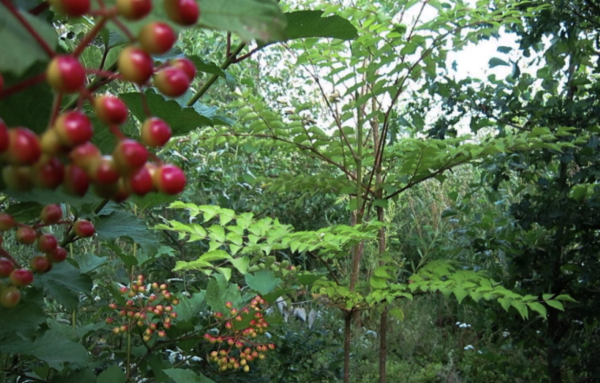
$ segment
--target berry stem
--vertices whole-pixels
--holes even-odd
[[[42,2],[42,3],[38,5],[27,12],[33,15],[38,15],[49,8],[49,6],[50,6],[48,2]]]
[[[87,46],[97,35],[102,29],[108,21],[108,17],[104,17],[99,20],[93,28],[87,33],[83,39],[75,49],[73,53],[74,58],[79,56]]]
[[[56,119],[59,113],[61,104],[62,102],[63,94],[61,93],[57,93],[54,98],[51,115],[49,120],[48,129],[49,129],[53,126]]]
[[[50,58],[54,57],[55,53],[54,51],[42,37],[38,33],[25,18],[12,3],[8,0],[0,0],[2,3],[13,15],[30,34],[38,43]]]
[[[136,40],[136,38],[131,32],[119,19],[115,18],[113,18],[112,21],[127,37],[131,42],[135,42]]]
[[[38,75],[23,81],[12,86],[7,88],[0,92],[0,100],[20,91],[44,81],[46,77],[46,73],[42,73]]]
[[[115,78],[119,76],[116,73],[104,70],[91,68],[86,68],[85,71],[89,74],[94,74],[100,76],[107,77],[105,78],[110,78],[114,76]]]
[[[0,256],[10,259],[14,264],[16,268],[20,269],[21,267],[19,263],[4,249],[2,248],[0,248]]]

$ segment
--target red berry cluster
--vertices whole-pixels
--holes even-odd
[[[153,7],[152,0],[117,0],[115,7],[107,7],[100,3],[100,10],[90,11],[90,0],[49,0],[55,10],[68,16],[77,17],[85,14],[99,18],[98,23],[71,54],[56,54],[50,50],[51,60],[42,78],[57,92],[57,100],[46,131],[40,136],[25,127],[8,127],[0,118],[0,162],[4,186],[17,191],[27,191],[35,187],[53,189],[61,186],[72,195],[83,196],[91,186],[100,197],[122,202],[132,194],[141,195],[154,191],[169,194],[181,193],[186,183],[185,174],[176,166],[164,163],[146,148],[161,148],[171,139],[171,128],[166,122],[147,111],[147,117],[140,129],[141,142],[127,137],[119,129],[128,119],[128,108],[119,98],[112,95],[94,95],[95,86],[86,87],[89,75],[106,82],[118,79],[146,87],[154,76],[153,85],[165,95],[173,97],[181,96],[188,89],[196,74],[195,64],[185,58],[179,58],[155,68],[151,54],[165,54],[172,48],[177,39],[177,34],[168,24],[160,21],[147,22],[136,37],[117,19],[139,20],[147,16]],[[122,50],[117,62],[118,73],[84,67],[79,59],[79,55],[109,21],[113,21],[131,38],[131,44]],[[81,109],[86,101],[90,103],[98,119],[107,125],[118,141],[111,153],[103,155],[91,141],[94,135],[94,128],[90,119]],[[164,0],[165,13],[173,21],[182,25],[193,25],[199,17],[199,9],[195,0]],[[76,109],[59,111],[62,95],[78,93],[78,102]]]
[[[93,236],[95,232],[95,228],[91,222],[84,220],[63,220],[62,208],[57,205],[46,205],[42,211],[38,220],[29,225],[16,222],[13,217],[5,213],[0,213],[0,232],[6,232],[15,228],[15,238],[18,243],[25,245],[31,245],[36,244],[37,249],[41,254],[30,259],[28,268],[22,267],[2,246],[3,238],[0,234],[0,278],[8,278],[9,285],[4,285],[0,279],[0,305],[8,308],[16,306],[22,297],[19,288],[30,285],[34,279],[34,273],[42,274],[51,270],[54,263],[58,263],[64,261],[68,255],[66,250],[60,246],[58,240],[54,235],[42,232],[42,229],[52,225],[69,225],[74,235],[72,241]]]
[[[113,332],[117,334],[130,331],[129,323],[134,323],[139,328],[143,329],[143,339],[147,342],[151,340],[155,333],[160,339],[166,337],[165,330],[171,328],[173,319],[178,316],[173,310],[173,306],[179,305],[179,300],[175,295],[168,291],[167,285],[154,282],[150,284],[145,284],[145,276],[139,275],[135,282],[131,283],[129,288],[125,287],[121,288],[121,293],[127,296],[128,299],[123,307],[120,307],[114,303],[109,304],[109,308],[116,311],[119,317],[123,320],[122,324],[113,328]],[[111,317],[106,319],[106,324],[115,324],[115,318]],[[154,292],[147,295],[152,289]]]
[[[230,310],[228,318],[219,312],[212,314],[218,321],[220,328],[219,335],[215,337],[207,333],[203,337],[211,343],[218,345],[218,349],[211,352],[209,357],[211,361],[216,362],[222,372],[231,369],[242,369],[247,373],[250,369],[249,362],[259,359],[265,359],[267,351],[275,349],[275,345],[271,343],[265,344],[256,342],[255,339],[259,334],[263,334],[268,326],[263,314],[265,302],[260,296],[256,296],[248,306],[239,310],[233,307],[232,302],[227,302],[226,307]],[[242,328],[236,328],[236,322],[245,322],[248,318],[252,318],[249,322],[248,327]]]

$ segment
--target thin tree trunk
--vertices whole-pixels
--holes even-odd
[[[386,378],[387,374],[386,370],[387,354],[387,317],[388,311],[386,306],[380,317],[380,326],[379,333],[380,337],[379,352],[379,383],[386,383]]]
[[[350,356],[351,336],[352,312],[347,312],[345,316],[344,337],[344,375],[343,379],[344,383],[350,383]]]

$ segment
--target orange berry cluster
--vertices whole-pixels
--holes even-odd
[[[29,262],[29,268],[22,267],[10,253],[2,247],[4,238],[0,234],[0,306],[9,308],[14,307],[18,304],[21,298],[20,288],[25,287],[33,283],[34,279],[34,273],[42,274],[51,270],[54,263],[58,263],[64,261],[68,255],[66,250],[60,246],[56,237],[52,234],[44,233],[42,229],[54,225],[69,225],[74,236],[71,241],[81,238],[86,238],[94,235],[95,229],[92,223],[86,220],[63,220],[63,214],[60,206],[52,204],[44,207],[38,219],[29,225],[17,222],[10,214],[0,213],[0,232],[6,232],[15,229],[15,238],[18,243],[25,245],[36,245],[37,249],[41,254],[32,257]],[[8,285],[1,282],[4,278],[8,279]]]
[[[227,302],[226,307],[230,310],[228,318],[218,311],[212,315],[217,319],[220,326],[220,332],[216,337],[206,333],[203,337],[212,344],[218,345],[218,349],[210,352],[209,356],[209,360],[217,363],[220,371],[226,371],[229,369],[241,369],[245,372],[251,371],[249,363],[258,359],[263,360],[266,356],[266,352],[276,349],[274,343],[258,343],[254,340],[259,334],[263,334],[269,326],[264,317],[264,309],[265,301],[260,296],[256,296],[247,307],[245,307],[240,310],[233,308],[232,302]],[[236,322],[245,322],[249,317],[253,318],[249,322],[249,326],[244,328],[236,328]]]
[[[122,287],[120,291],[129,298],[123,307],[120,307],[114,303],[109,304],[109,308],[117,312],[117,317],[122,319],[122,324],[113,328],[113,332],[116,334],[124,333],[133,330],[129,327],[128,323],[134,322],[135,326],[143,329],[143,340],[146,342],[150,341],[155,335],[161,338],[166,337],[166,330],[172,327],[172,320],[176,318],[177,314],[173,311],[173,306],[179,305],[179,299],[169,291],[167,285],[154,282],[150,284],[145,284],[145,277],[142,275],[138,275],[136,281],[130,284],[130,288]],[[112,317],[107,317],[106,324],[114,324],[116,319]]]

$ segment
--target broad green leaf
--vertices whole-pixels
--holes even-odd
[[[265,42],[282,41],[285,37],[284,30],[286,26],[286,19],[275,0],[198,0],[201,11],[200,24],[207,27],[220,30],[224,30],[237,33],[244,41],[259,40]]]
[[[40,204],[33,202],[23,202],[21,203],[11,204],[8,209],[5,210],[5,213],[10,214],[16,221],[21,222],[27,222],[39,218],[41,212],[44,206]]]
[[[214,381],[201,374],[199,375],[194,372],[190,370],[178,369],[168,369],[163,371],[169,378],[173,379],[175,383],[215,383]]]
[[[321,275],[316,275],[312,273],[307,272],[303,272],[296,275],[297,278],[302,285],[306,286],[310,286],[314,284],[315,282],[324,277]]]
[[[178,315],[178,321],[188,321],[195,317],[205,305],[205,292],[203,291],[199,293],[195,293],[190,297],[181,297],[180,304],[175,307],[175,311]]]
[[[18,20],[3,5],[0,14],[0,45],[2,52],[0,56],[0,72],[12,73],[18,76],[23,74],[36,62],[45,62],[49,61],[49,56],[35,39]],[[39,18],[26,13],[20,13],[48,45],[52,49],[56,49],[58,40],[56,33],[52,25]]]
[[[7,335],[16,332],[20,332],[24,334],[30,334],[36,331],[39,325],[46,321],[46,316],[41,306],[41,301],[30,300],[28,296],[15,307],[10,309],[0,307],[0,340]]]
[[[99,217],[95,224],[96,231],[100,240],[109,241],[119,238],[129,238],[135,243],[141,246],[144,251],[149,255],[154,255],[159,246],[159,242],[154,232],[148,229],[145,222],[129,212],[123,211],[117,211],[105,216]]]
[[[577,303],[577,301],[569,296],[570,295],[566,295],[562,294],[564,295],[558,295],[555,299],[555,300],[571,302]]]
[[[191,107],[183,107],[176,101],[167,99],[151,90],[147,90],[144,94],[146,99],[147,104],[153,115],[162,119],[168,123],[171,127],[173,136],[177,136],[184,135],[200,127],[213,126],[213,121],[209,118],[200,114],[197,110]],[[129,108],[131,112],[138,120],[143,122],[146,118],[146,114],[142,97],[139,93],[125,93],[119,95]]]
[[[272,271],[263,270],[253,274],[246,274],[245,279],[248,286],[254,290],[258,291],[261,295],[265,295],[273,291],[281,281],[280,279],[275,277]]]
[[[50,272],[36,276],[35,282],[43,286],[47,293],[68,309],[73,310],[77,308],[79,304],[79,297],[80,293],[89,294],[92,288],[92,279],[73,266],[68,262],[65,261],[54,265]]]
[[[219,66],[214,63],[209,61],[205,61],[205,60],[197,56],[191,56],[187,58],[193,61],[198,71],[215,75],[225,78],[226,77],[225,73]]]
[[[42,336],[37,338],[31,345],[26,354],[31,355],[47,363],[52,368],[61,372],[66,363],[77,365],[83,367],[88,362],[88,351],[79,343],[68,340],[61,332],[53,330],[48,330]]]
[[[517,300],[510,301],[512,306],[517,309],[517,310],[524,319],[528,318],[528,310],[526,304],[522,302]]]
[[[325,12],[319,11],[307,10],[285,13],[288,22],[285,33],[287,39],[294,39],[315,37],[330,38],[336,38],[344,40],[348,40],[355,39],[358,35],[356,28],[347,20],[337,15],[322,17]]]
[[[104,265],[111,263],[107,257],[99,257],[91,253],[84,253],[86,254],[76,256],[75,259],[79,267],[80,272],[84,274],[91,272]]]
[[[250,261],[249,257],[245,256],[241,256],[243,257],[234,258],[230,259],[230,262],[240,273],[245,275],[248,271]]]
[[[97,383],[125,383],[126,379],[126,375],[125,374],[120,367],[116,365],[112,365],[105,370],[99,375],[97,379]]]
[[[207,252],[200,256],[199,260],[205,262],[210,262],[219,261],[221,260],[230,259],[231,257],[228,253],[222,250],[212,250],[214,251]]]
[[[458,301],[459,304],[462,303],[462,302],[467,295],[468,297],[468,292],[464,289],[458,288],[456,288],[452,290]]]
[[[404,315],[404,311],[399,308],[393,308],[389,310],[389,313],[396,318],[401,321],[403,321],[405,316]]]

